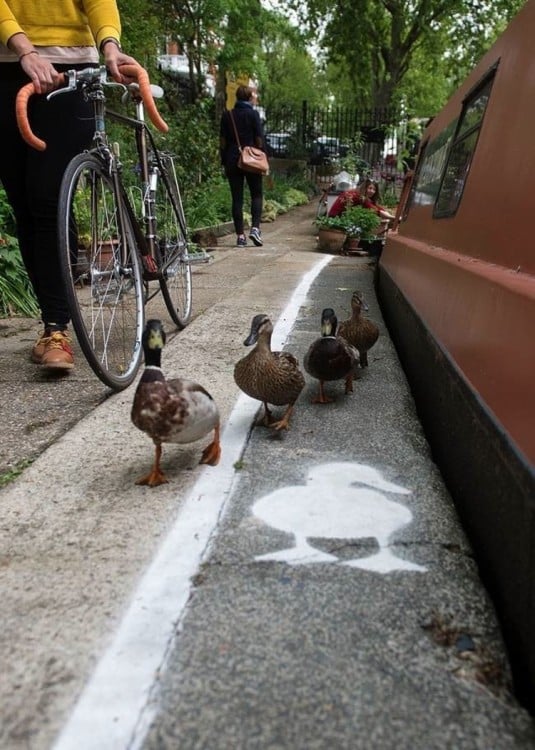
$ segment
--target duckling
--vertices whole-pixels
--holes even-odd
[[[359,354],[359,363],[361,368],[368,367],[368,350],[377,342],[379,335],[379,329],[376,324],[361,315],[362,311],[368,312],[369,308],[360,291],[354,291],[352,296],[351,303],[352,314],[350,319],[341,322],[338,331],[340,336],[357,349]]]
[[[344,339],[336,335],[337,325],[337,318],[333,308],[327,308],[322,311],[321,324],[321,337],[317,338],[310,346],[304,358],[304,368],[311,376],[319,380],[319,394],[311,403],[329,403],[333,400],[325,396],[323,386],[325,381],[345,379],[345,393],[347,394],[353,391],[353,372],[356,365],[357,351]]]
[[[154,487],[168,482],[160,466],[162,443],[191,443],[201,438],[214,429],[214,440],[204,449],[200,463],[215,466],[220,460],[220,419],[218,409],[212,397],[201,385],[186,379],[175,379],[167,380],[161,369],[161,354],[166,341],[166,335],[160,320],[148,320],[141,339],[145,357],[145,368],[135,393],[131,413],[131,418],[134,425],[151,437],[155,445],[155,458],[150,472],[137,480],[136,484]]]
[[[236,363],[234,370],[234,379],[239,388],[249,396],[262,402],[264,406],[264,416],[259,422],[278,431],[289,428],[289,422],[295,403],[305,384],[305,380],[295,356],[287,352],[271,351],[271,338],[274,327],[266,314],[259,314],[253,317],[249,334],[243,343],[247,346],[256,345],[250,353]],[[280,405],[288,405],[281,419],[275,420],[267,404]]]

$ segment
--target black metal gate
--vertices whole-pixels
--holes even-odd
[[[386,139],[403,123],[398,110],[393,108],[367,109],[337,107],[325,108],[310,107],[307,102],[303,102],[301,108],[281,107],[267,109],[265,113],[265,128],[267,144],[272,156],[287,158],[305,158],[311,164],[325,164],[340,157],[345,157],[350,150],[356,153],[371,166],[383,158]]]

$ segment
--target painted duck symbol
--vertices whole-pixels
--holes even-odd
[[[388,541],[395,532],[411,522],[413,513],[405,506],[384,496],[383,492],[407,495],[411,491],[385,480],[379,471],[367,465],[356,463],[333,462],[316,466],[309,471],[304,486],[292,486],[277,490],[261,498],[253,505],[252,513],[268,525],[293,535],[295,540],[293,547],[255,557],[256,561],[279,561],[291,564],[307,564],[319,562],[335,562],[348,566],[386,573],[396,570],[426,571],[425,567],[393,555]],[[308,542],[308,538],[356,539],[375,537],[379,546],[378,552],[368,557],[341,561],[334,555],[315,548]]]

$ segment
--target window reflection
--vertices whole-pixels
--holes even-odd
[[[438,193],[433,214],[435,218],[450,216],[455,214],[459,206],[477,142],[495,76],[495,68],[493,71],[465,102],[463,111],[459,120],[459,125],[452,144]]]

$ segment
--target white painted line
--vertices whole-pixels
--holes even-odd
[[[54,750],[130,750],[140,746],[157,708],[151,701],[151,692],[159,670],[164,666],[167,653],[184,615],[190,592],[190,580],[209,551],[210,541],[237,479],[234,465],[242,455],[253,419],[260,404],[241,393],[222,434],[222,457],[218,466],[205,468],[184,502],[176,521],[145,574],[109,648],[100,661],[54,746]],[[288,336],[313,281],[332,257],[324,255],[303,278],[276,324],[273,336],[273,348],[279,348]]]

